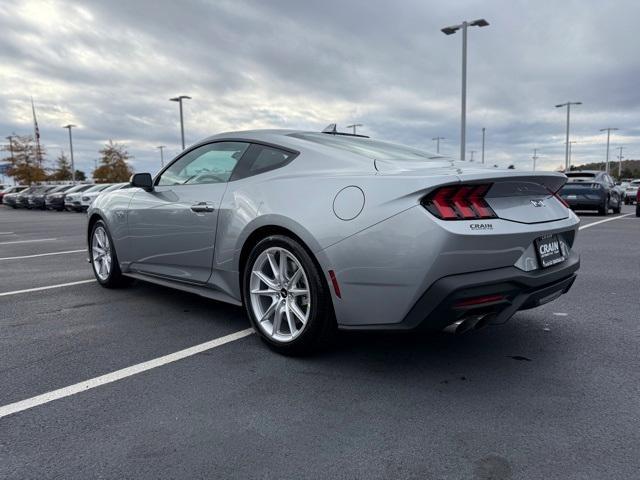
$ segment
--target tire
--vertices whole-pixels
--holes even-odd
[[[116,288],[124,286],[129,283],[127,278],[122,275],[119,265],[113,241],[106,225],[102,220],[98,220],[92,227],[89,245],[89,251],[90,261],[97,281],[105,288]]]
[[[253,248],[247,260],[243,273],[243,297],[245,308],[254,329],[268,346],[281,354],[298,356],[311,354],[328,345],[332,339],[336,326],[331,297],[327,284],[310,255],[300,243],[290,237],[282,235],[273,235],[263,239]],[[284,265],[284,275],[280,274]]]
[[[610,206],[609,205],[609,198],[606,198],[602,207],[601,206],[598,210],[599,215],[603,216],[607,216],[609,211]]]
[[[619,214],[621,213],[622,205],[622,200],[620,199],[618,199],[616,207],[612,209],[614,214]]]
[[[637,204],[636,207],[636,217],[640,217],[640,204]]]

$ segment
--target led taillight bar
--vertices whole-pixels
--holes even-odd
[[[463,184],[461,185],[452,185],[439,188],[427,196],[422,200],[422,204],[430,213],[439,218],[445,220],[464,220],[498,218],[497,216],[485,200],[485,196],[492,184]]]

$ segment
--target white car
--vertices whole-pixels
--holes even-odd
[[[65,209],[79,212],[87,210],[88,204],[83,208],[82,202],[82,198],[88,194],[92,192],[100,192],[110,186],[112,184],[97,184],[82,192],[74,193],[66,195],[65,200]]]
[[[93,202],[100,194],[120,189],[125,187],[129,187],[131,183],[127,182],[126,183],[108,184],[101,184],[102,189],[90,189],[84,192],[83,193],[80,198],[80,209],[85,212]]]
[[[638,201],[638,190],[640,186],[640,179],[636,179],[631,182],[625,189],[625,199],[624,197],[625,204],[631,204]]]

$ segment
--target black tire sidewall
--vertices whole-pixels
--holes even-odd
[[[92,227],[89,242],[89,249],[90,261],[96,280],[103,286],[113,288],[120,285],[122,277],[115,249],[115,245],[111,236],[109,230],[103,220],[97,220]],[[112,265],[108,278],[105,280],[101,280],[97,274],[94,263],[92,251],[93,245],[93,238],[95,231],[98,227],[102,227],[107,235],[109,243],[111,247]]]
[[[334,323],[330,294],[318,268],[308,252],[300,243],[293,239],[284,235],[272,235],[263,239],[254,246],[248,257],[244,268],[242,288],[245,309],[253,327],[265,343],[275,350],[283,354],[300,355],[312,353],[327,339]],[[312,309],[310,317],[304,330],[297,338],[290,342],[277,342],[263,332],[260,328],[251,307],[250,290],[250,277],[253,266],[259,255],[265,250],[272,247],[281,247],[293,254],[304,268],[309,284]]]

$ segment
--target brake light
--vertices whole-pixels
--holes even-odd
[[[552,196],[553,196],[565,206],[565,207],[570,209],[570,206],[557,192],[555,193],[549,189],[547,189]]]
[[[430,194],[422,200],[422,205],[431,213],[435,216],[444,220],[463,220],[497,218],[497,216],[485,200],[485,196],[492,184],[464,184],[441,187]]]

